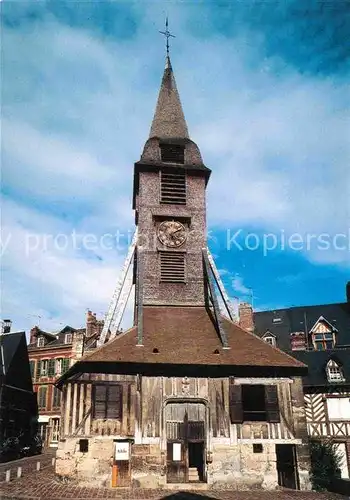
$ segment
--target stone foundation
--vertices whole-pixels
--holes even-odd
[[[275,447],[275,443],[263,443],[261,452],[253,453],[253,442],[248,444],[223,444],[212,442],[211,463],[207,463],[207,483],[201,485],[202,488],[247,490],[254,489],[272,490],[278,488],[278,482]],[[111,467],[114,448],[114,443],[112,438],[97,437],[89,439],[89,448],[87,453],[79,452],[79,438],[69,438],[59,444],[56,461],[56,473],[60,476],[66,477],[77,482],[82,486],[110,487],[112,471]],[[160,444],[133,444],[131,448],[131,476],[130,487],[152,489],[175,487],[166,483],[166,454],[160,448]],[[310,489],[309,472],[301,467],[303,460],[299,466],[299,475],[300,489],[305,490]],[[198,483],[183,483],[187,488],[198,489]],[[297,452],[299,456],[307,452],[302,445],[297,446]]]

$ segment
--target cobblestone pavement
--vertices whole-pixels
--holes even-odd
[[[213,491],[202,491],[180,492],[161,490],[123,489],[93,488],[79,487],[73,484],[66,484],[56,478],[52,470],[46,469],[12,481],[8,483],[2,482],[0,486],[0,500],[17,500],[21,499],[44,500],[95,499],[99,498],[125,500],[169,500],[344,500],[347,498],[331,493],[298,492],[290,490],[276,491]]]

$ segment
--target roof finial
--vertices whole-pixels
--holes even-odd
[[[169,32],[168,27],[168,17],[166,17],[165,30],[166,31],[158,31],[166,37],[166,48],[167,58],[169,55],[169,39],[170,37],[174,37],[175,39],[175,36]]]

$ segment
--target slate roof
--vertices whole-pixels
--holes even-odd
[[[326,376],[325,368],[328,361],[331,358],[339,361],[342,365],[346,383],[350,384],[350,302],[308,306],[294,307],[268,311],[256,312],[254,315],[255,333],[262,337],[267,330],[271,331],[277,338],[277,344],[280,348],[308,365],[309,370],[308,374],[304,379],[304,384],[309,386],[332,385],[328,383]],[[290,334],[294,332],[306,331],[309,332],[317,321],[322,315],[336,330],[336,344],[335,349],[327,351],[315,351],[312,349],[305,351],[291,351]],[[309,345],[311,346],[310,334],[309,336]],[[280,322],[273,321],[279,318]]]
[[[77,364],[75,371],[83,372],[90,369],[88,365],[103,365],[102,370],[109,370],[108,365],[113,365],[113,369],[118,370],[118,365],[126,364],[151,365],[160,373],[167,374],[167,369],[169,365],[185,367],[200,365],[209,369],[226,367],[231,369],[230,373],[234,376],[234,367],[255,368],[255,376],[261,376],[269,370],[289,369],[295,375],[306,374],[306,368],[304,364],[283,352],[271,346],[255,335],[241,328],[227,319],[223,318],[223,326],[228,338],[229,349],[223,349],[219,336],[210,315],[204,307],[190,307],[148,306],[143,308],[143,346],[137,346],[137,327],[132,328],[101,347],[85,355]],[[73,369],[65,375],[73,374]]]
[[[174,76],[169,56],[166,57],[166,64],[159,94],[155,113],[151,127],[150,134],[150,138],[154,137],[163,138],[189,138],[188,130]]]
[[[0,336],[1,354],[1,362],[0,385],[3,383],[9,384],[27,391],[32,392],[32,381],[29,362],[25,332],[15,332]]]

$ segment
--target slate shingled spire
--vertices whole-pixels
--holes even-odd
[[[177,89],[174,75],[169,56],[166,56],[166,64],[163,76],[155,113],[150,132],[150,138],[155,137],[167,139],[189,139],[188,131],[178,91]]]

